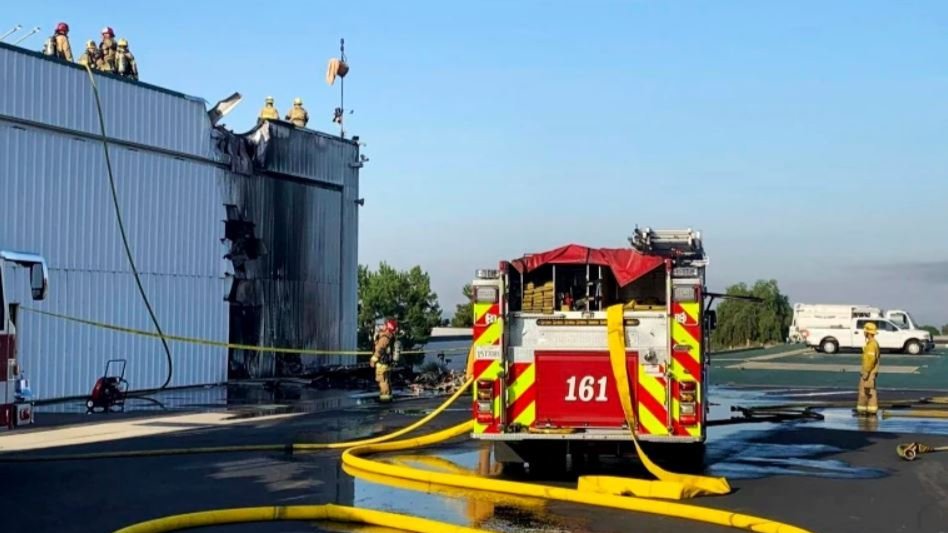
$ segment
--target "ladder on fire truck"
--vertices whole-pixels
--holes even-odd
[[[641,252],[663,255],[671,255],[693,257],[699,259],[705,258],[701,236],[700,232],[690,229],[676,229],[656,230],[649,227],[642,229],[636,227],[629,241],[633,248]]]

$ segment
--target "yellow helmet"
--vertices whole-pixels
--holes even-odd
[[[873,335],[877,333],[877,326],[874,322],[870,322],[864,325],[864,332],[867,334],[873,334]]]
[[[265,103],[272,103],[274,102],[274,98],[271,96],[267,96],[265,99]]]
[[[302,99],[298,97],[294,99],[294,104],[297,105],[302,105],[303,103]]]
[[[128,43],[126,39],[122,38],[120,38],[117,43],[117,46],[120,47],[127,47],[128,45]]]
[[[97,45],[96,45],[95,41],[91,40],[88,40],[86,44],[87,49],[90,48],[96,48]]]

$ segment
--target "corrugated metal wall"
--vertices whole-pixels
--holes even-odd
[[[94,135],[99,135],[99,124],[88,74],[82,67],[46,58],[39,54],[0,43],[0,114]],[[140,144],[202,157],[211,157],[210,124],[205,115],[205,104],[203,100],[139,83],[134,83],[111,76],[95,75],[102,98],[107,131],[111,137]]]
[[[135,259],[164,330],[170,333],[217,340],[234,338],[235,310],[225,300],[226,243],[222,243],[226,204],[238,205],[253,222],[268,254],[254,262],[252,272],[259,289],[259,319],[250,328],[263,344],[352,350],[356,344],[357,222],[358,172],[356,144],[311,132],[288,129],[268,148],[267,163],[257,176],[238,175],[216,162],[228,159],[216,151],[203,100],[98,75],[110,137],[136,145],[112,144],[111,153],[120,200]],[[124,256],[110,196],[101,144],[94,137],[99,131],[86,71],[0,43],[0,248],[34,251],[46,256],[52,269],[49,300],[34,304],[21,297],[26,305],[94,320],[152,330]],[[23,313],[20,318],[20,357],[39,399],[86,394],[108,358],[127,357],[132,388],[155,388],[163,381],[167,367],[159,341]],[[226,349],[171,343],[176,371],[171,385],[215,384],[226,380],[228,365]],[[257,366],[260,376],[274,371],[271,363]],[[338,363],[352,359],[318,357],[321,363]],[[25,280],[14,288],[26,291]]]
[[[40,252],[49,260],[51,289],[47,301],[34,304],[21,298],[26,305],[93,320],[148,330],[153,329],[137,291],[125,257],[113,211],[101,144],[48,131],[0,122],[0,207],[4,215],[0,230],[0,247]],[[202,338],[227,340],[229,311],[223,297],[221,229],[223,213],[213,166],[115,146],[111,152],[126,227],[144,286],[166,332]],[[129,358],[128,377],[134,389],[160,387],[167,371],[164,353],[157,340],[22,313],[20,323],[20,359],[39,399],[87,394],[108,358]],[[175,366],[172,386],[223,382],[226,378],[226,349],[172,343]],[[29,284],[23,279],[14,288],[24,293]]]

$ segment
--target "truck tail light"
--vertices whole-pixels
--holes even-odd
[[[476,396],[475,399],[474,410],[475,418],[478,423],[491,423],[494,418],[493,407],[494,399],[495,381],[491,380],[478,380],[476,383],[475,392]]]
[[[696,425],[698,422],[697,403],[696,399],[697,391],[696,381],[681,381],[679,384],[679,419],[681,424],[686,425]]]

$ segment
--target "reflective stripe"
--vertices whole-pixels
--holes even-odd
[[[640,433],[654,435],[668,435],[667,420],[668,416],[665,401],[666,396],[664,379],[646,373],[643,365],[638,366],[638,385],[635,399],[638,405],[638,418]]]
[[[673,350],[671,374],[676,381],[692,381],[696,382],[695,395],[695,415],[701,422],[704,416],[704,407],[701,403],[703,385],[702,380],[703,374],[701,346],[702,336],[701,325],[699,321],[700,311],[700,302],[673,302],[673,313],[672,334],[673,346],[686,346],[688,350]],[[671,405],[674,431],[676,435],[698,437],[702,434],[702,424],[684,425],[680,423],[680,404],[677,386],[674,386]]]
[[[507,395],[508,421],[512,424],[530,426],[534,424],[536,417],[536,391],[535,387],[536,377],[536,368],[534,363],[512,363],[511,368],[511,382],[508,386]]]

